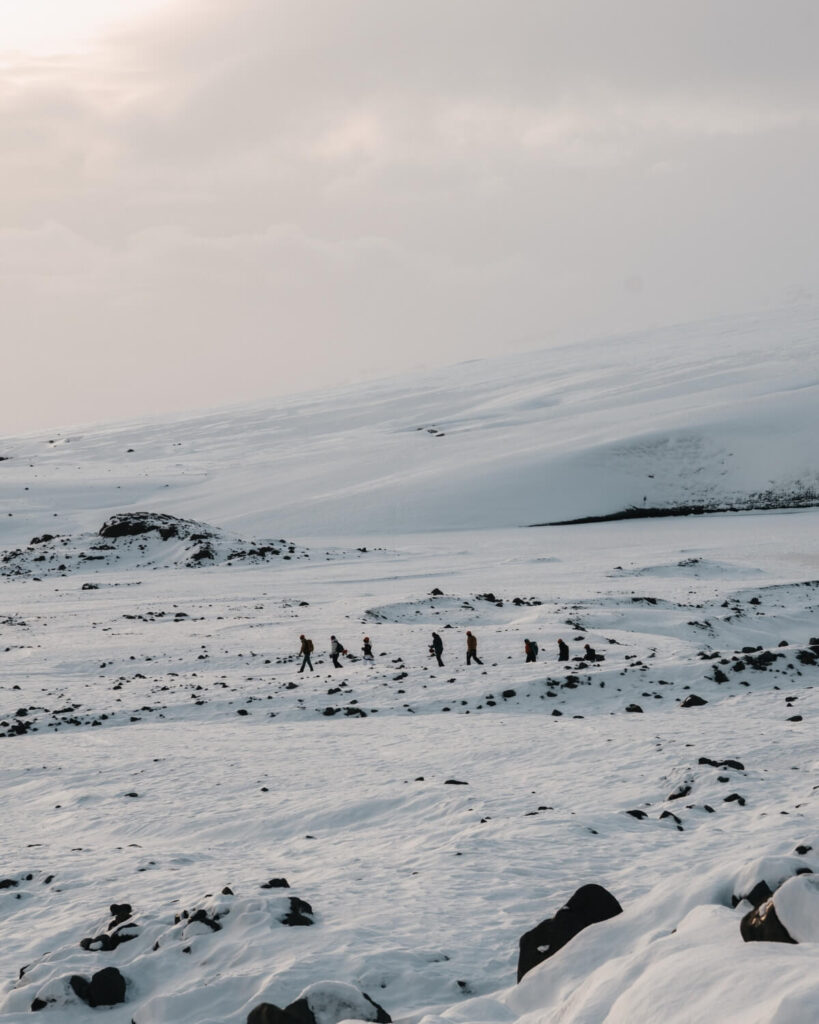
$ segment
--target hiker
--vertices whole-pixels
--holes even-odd
[[[311,655],[314,649],[313,641],[301,633],[300,638],[301,644],[299,652],[303,660],[299,672],[302,673],[307,665],[312,673],[314,670],[311,659]]]
[[[598,656],[596,652],[588,643],[584,645],[585,656],[584,654],[585,660],[593,662],[600,660],[603,658]]]
[[[337,639],[335,635],[331,635],[330,653],[332,663],[335,668],[340,668],[339,657],[340,654],[348,654],[342,643]]]
[[[441,637],[437,632],[432,632],[432,643],[430,646],[430,654],[434,654],[437,660],[438,667],[444,667],[444,664],[442,660],[443,644]]]
[[[362,653],[363,651],[363,659],[370,662],[374,661],[372,646],[369,637],[365,636],[363,640]]]
[[[557,643],[558,645],[558,661],[568,661],[570,656],[569,647],[562,639],[558,639]]]
[[[466,630],[467,644],[467,652],[466,657],[468,666],[473,659],[478,665],[482,665],[483,663],[479,658],[477,654],[477,639],[470,630]]]
[[[526,654],[525,660],[527,663],[532,662],[536,663],[539,649],[537,642],[526,639],[524,640],[525,656]]]

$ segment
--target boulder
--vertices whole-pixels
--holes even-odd
[[[778,918],[782,926],[794,942],[801,943],[809,942],[814,943],[819,942],[819,876],[812,874],[799,874],[783,883],[774,894],[772,901]]]
[[[578,889],[564,906],[559,909],[553,918],[547,918],[520,938],[517,977],[518,983],[534,967],[557,952],[582,930],[592,924],[606,920],[622,913],[622,908],[614,896],[601,886],[594,884],[587,884]]]
[[[261,1003],[251,1011],[247,1018],[247,1024],[337,1024],[345,1020],[367,1021],[376,1024],[390,1024],[392,1018],[384,1009],[367,995],[350,984],[333,981],[322,981],[311,985],[301,993],[296,1000],[283,1009],[268,1003]]]
[[[747,865],[737,876],[732,887],[732,906],[736,907],[742,900],[747,900],[756,908],[771,897],[782,884],[794,876],[808,873],[812,870],[799,858],[792,856],[778,856],[761,858]]]
[[[740,925],[740,931],[744,941],[767,941],[771,942],[796,943],[780,921],[775,908],[773,898],[768,900],[752,910],[742,918]]]
[[[103,524],[99,531],[101,537],[111,539],[140,535],[155,531],[164,540],[189,537],[193,531],[202,530],[202,524],[161,513],[141,512],[115,514]]]
[[[709,702],[695,694],[690,694],[681,702],[680,707],[685,708],[697,707],[706,705]]]
[[[261,1003],[248,1013],[247,1024],[296,1024],[295,1019],[278,1007],[272,1004],[266,1003]]]
[[[382,1007],[354,986],[346,983],[333,981],[322,981],[311,985],[301,993],[298,999],[285,1008],[285,1013],[300,1024],[337,1024],[341,1021],[350,1019],[372,1022],[376,1024],[390,1024],[392,1018]]]
[[[126,981],[117,968],[113,967],[107,967],[92,975],[90,981],[81,975],[73,975],[70,979],[70,984],[77,997],[91,1007],[116,1005],[125,1001]]]
[[[290,926],[309,926],[314,924],[312,907],[309,903],[296,897],[289,897],[289,911],[280,918],[280,923]]]

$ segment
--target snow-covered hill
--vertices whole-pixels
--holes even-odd
[[[677,329],[305,397],[272,407],[4,440],[0,468],[0,1022],[22,1024],[35,1012],[60,1024],[337,1024],[349,1018],[417,1024],[810,1024],[819,1019],[819,759],[819,508],[517,529],[523,523],[611,512],[631,504],[732,503],[767,490],[799,499],[817,480],[817,318],[787,314]],[[518,979],[520,938],[546,919],[526,954],[553,953]],[[587,914],[588,885],[604,887],[618,913]],[[298,672],[300,635],[315,640],[314,671]],[[481,664],[465,665],[466,629],[477,635]],[[332,633],[348,648],[337,669],[327,656]],[[429,654],[433,629],[443,638],[443,668]],[[541,644],[537,662],[524,662],[524,641]],[[570,661],[557,661],[557,638],[570,645]],[[372,641],[373,663],[360,657],[365,635]]]
[[[178,419],[74,431],[0,441],[0,508],[14,517],[2,525],[4,535],[18,545],[49,525],[63,532],[94,530],[107,515],[129,509],[144,509],[199,519],[242,534],[294,537],[514,526],[610,513],[642,505],[782,503],[819,492],[819,311],[804,309],[683,326],[495,360],[469,363],[426,374],[294,398],[271,405]],[[59,523],[44,523],[54,512]]]

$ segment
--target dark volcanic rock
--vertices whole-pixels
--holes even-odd
[[[745,899],[756,908],[772,897],[779,887],[793,877],[805,874],[812,874],[812,870],[797,858],[792,857],[783,857],[765,858],[753,865],[753,869],[740,881],[735,884],[731,899],[733,908]]]
[[[154,531],[158,533],[163,540],[186,537],[196,530],[201,530],[201,525],[165,514],[145,512],[115,514],[104,523],[99,532],[100,537],[111,539],[130,536],[136,536]]]
[[[289,926],[308,926],[314,924],[312,908],[310,904],[296,897],[290,897],[290,909],[280,920],[281,923]]]
[[[90,981],[82,976],[73,974],[70,979],[70,984],[77,997],[91,1007],[116,1005],[125,1001],[126,981],[117,968],[113,967],[107,967],[91,976]]]
[[[697,707],[706,705],[709,702],[695,694],[690,694],[681,702],[680,707],[685,708]]]
[[[319,1019],[323,1024],[335,1024],[342,1020],[349,1019],[369,1021],[375,1024],[391,1024],[391,1016],[367,994],[346,983],[328,981],[315,983],[307,988],[297,1000],[285,1007],[285,1014],[292,1020],[302,1024],[318,1024]]]
[[[756,910],[761,904],[770,899],[773,894],[771,889],[765,880],[761,880],[754,885],[750,892],[742,895],[732,894],[732,905],[735,907],[744,899],[749,901]]]
[[[112,919],[108,926],[109,931],[116,927],[132,916],[132,906],[128,903],[122,904],[114,904],[110,905],[109,910],[112,915]]]
[[[754,909],[742,918],[740,925],[740,931],[744,941],[762,941],[779,942],[796,944],[796,940],[791,937],[777,916],[772,898]]]
[[[591,924],[606,920],[621,913],[622,909],[617,899],[604,888],[595,884],[583,885],[575,892],[565,906],[561,907],[553,918],[546,919],[521,937],[517,975],[518,982],[534,967],[557,952],[582,930]]]
[[[328,981],[313,984],[296,1000],[283,1009],[268,1003],[263,1003],[254,1008],[247,1017],[247,1024],[319,1024],[336,1024],[343,1020],[361,1020],[379,1024],[391,1024],[391,1016],[367,994],[346,983]]]
[[[267,1003],[262,1003],[255,1007],[248,1015],[247,1020],[247,1024],[297,1024],[295,1019],[277,1006]]]
[[[698,760],[698,764],[703,765],[708,765],[719,768],[725,768],[734,769],[740,771],[744,771],[744,765],[739,761],[731,759],[724,759],[719,761],[705,757],[700,757]]]
[[[635,703],[633,703],[628,705],[625,709],[626,712],[637,713],[643,713],[643,710],[641,706]]]
[[[121,944],[130,941],[139,936],[139,926],[134,922],[128,922],[123,924],[110,934],[104,933],[92,938],[83,938],[80,943],[81,948],[88,951],[111,952]]]
[[[685,783],[680,785],[677,789],[668,796],[668,800],[673,800],[682,798],[690,794],[692,787],[690,784]]]

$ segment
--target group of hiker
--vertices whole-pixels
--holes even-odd
[[[311,656],[315,648],[312,640],[301,633],[300,638],[301,644],[299,653],[303,660],[298,671],[302,672],[307,668],[314,672]],[[484,665],[477,653],[477,637],[470,630],[466,630],[466,664]],[[330,657],[334,668],[341,668],[340,656],[349,654],[343,643],[334,635],[330,636]],[[432,632],[432,641],[429,646],[429,655],[435,657],[439,667],[444,667],[443,655],[444,645],[440,634]],[[539,652],[538,642],[526,638],[524,642],[525,662],[537,662]],[[362,657],[364,661],[373,662],[374,658],[370,638],[365,636],[362,645]],[[575,660],[593,661],[604,660],[589,644],[585,644],[583,657]],[[570,657],[569,647],[562,639],[558,639],[558,661],[568,661]]]

